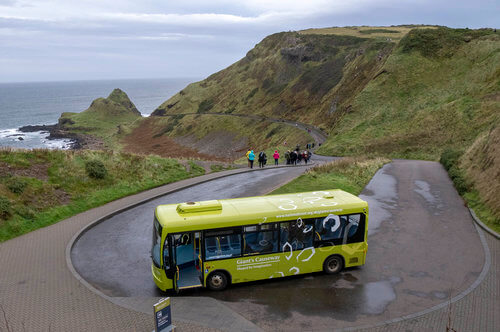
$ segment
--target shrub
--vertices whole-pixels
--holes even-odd
[[[99,160],[90,160],[85,163],[85,168],[87,173],[89,177],[96,179],[103,179],[105,178],[107,174],[107,170],[104,164]]]
[[[471,190],[471,184],[466,180],[463,170],[460,169],[458,165],[462,152],[457,150],[447,149],[441,154],[440,162],[444,167],[447,171],[449,176],[453,182],[456,189],[460,195],[462,195]]]
[[[440,158],[440,162],[444,167],[448,172],[452,167],[456,166],[457,163],[462,153],[460,151],[451,149],[445,149]]]
[[[270,138],[271,137],[279,132],[279,127],[276,127],[272,128],[266,136],[266,138]]]
[[[36,217],[36,213],[34,210],[27,206],[21,206],[16,209],[16,213],[23,218],[29,220],[34,220]]]
[[[214,101],[212,100],[203,100],[199,105],[197,112],[198,113],[205,113],[211,110],[214,106]]]
[[[10,215],[11,209],[11,204],[9,200],[5,197],[4,196],[0,196],[0,218],[3,219],[8,219],[6,218]]]
[[[9,190],[13,193],[17,194],[21,194],[24,190],[26,188],[27,184],[24,180],[18,177],[13,177],[7,181],[6,185]]]

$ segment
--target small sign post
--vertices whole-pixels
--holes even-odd
[[[176,327],[172,325],[171,313],[170,298],[168,297],[161,300],[157,303],[153,305],[154,309],[155,327],[154,332],[165,332],[172,331]]]

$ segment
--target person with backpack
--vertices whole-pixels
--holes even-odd
[[[290,152],[291,154],[290,150],[287,150],[285,154],[286,164],[286,165],[290,165]]]
[[[267,161],[267,157],[265,152],[263,151],[262,150],[259,154],[258,159],[260,169],[261,167],[262,169],[265,165]]]
[[[252,150],[251,150],[248,156],[249,163],[250,168],[253,168],[253,164],[255,157],[254,151]]]
[[[275,165],[278,165],[278,161],[280,156],[277,150],[276,149],[273,155],[273,157],[275,161]]]

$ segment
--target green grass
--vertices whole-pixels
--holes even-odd
[[[500,234],[500,220],[494,214],[491,210],[489,206],[484,203],[480,196],[478,192],[474,190],[465,193],[463,197],[464,197],[469,207],[473,209],[479,219],[487,226],[496,232]]]
[[[119,140],[125,133],[123,133],[123,126],[131,125],[135,122],[141,121],[142,118],[140,113],[124,92],[116,88],[107,98],[99,98],[94,100],[88,109],[79,113],[63,113],[58,121],[66,129],[74,133],[87,134],[97,137],[109,148],[117,149],[120,147]]]
[[[57,151],[43,150],[21,151],[0,150],[0,166],[10,166],[9,173],[0,171],[0,197],[6,198],[10,204],[8,216],[0,216],[0,242],[57,222],[79,213],[122,197],[165,184],[204,174],[204,168],[192,164],[189,172],[175,160],[162,158],[155,156],[144,156],[106,151]],[[95,179],[86,174],[85,163],[90,160],[100,160],[108,172],[103,179]],[[25,183],[21,191],[8,189],[13,180]]]
[[[279,194],[320,190],[335,189],[341,189],[355,195],[359,195],[363,189],[371,179],[379,168],[390,160],[382,158],[343,158],[343,159],[320,165],[309,170],[304,174],[285,185],[275,190],[271,194]]]
[[[205,173],[205,169],[204,168],[193,161],[189,161],[190,168],[190,172],[201,175]]]
[[[401,44],[388,58],[381,71],[381,75],[374,79],[354,98],[350,112],[341,117],[332,129],[329,138],[317,152],[329,155],[363,155],[370,154],[401,158],[438,160],[443,150],[468,147],[479,134],[499,123],[498,112],[500,105],[498,98],[491,97],[498,93],[500,82],[500,35],[490,30],[476,32],[464,29],[458,30],[441,28],[416,30],[401,40]],[[443,44],[428,44],[424,42],[429,39],[443,40]]]

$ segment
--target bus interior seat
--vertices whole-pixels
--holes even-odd
[[[324,230],[323,225],[323,219],[316,219],[315,226],[316,232],[318,232],[318,234],[323,234]]]
[[[230,236],[230,245],[232,249],[235,249],[240,250],[241,248],[241,238],[239,234],[234,234]]]
[[[221,236],[219,241],[220,245],[220,250],[223,252],[230,250],[231,248],[229,244],[229,240],[228,236]]]
[[[285,228],[281,228],[280,232],[281,244],[282,245],[284,245],[288,240],[288,230]]]
[[[232,247],[230,242],[231,238],[230,236],[222,236],[224,237],[220,237],[221,255],[225,255],[232,256],[236,254],[239,254],[241,250],[240,246],[237,247],[239,248],[234,248]]]
[[[218,251],[216,238],[214,237],[209,237],[208,239],[207,237],[205,243],[206,253],[213,254],[214,254]]]

